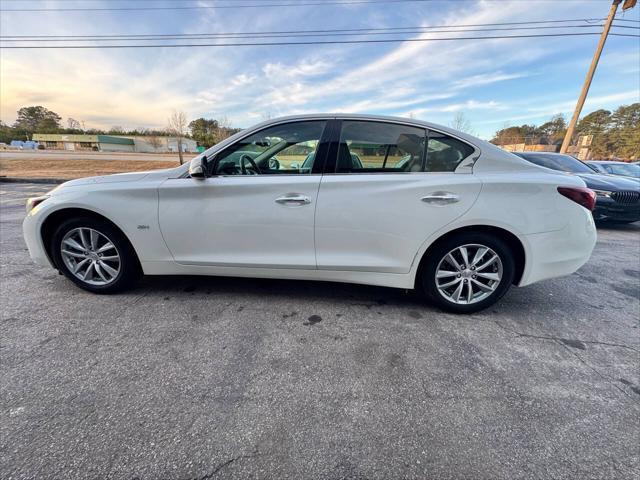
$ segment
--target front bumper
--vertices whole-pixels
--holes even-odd
[[[37,206],[35,209],[28,213],[23,222],[22,226],[24,239],[31,257],[36,264],[40,266],[53,266],[45,250],[40,233],[41,220],[37,214]]]
[[[630,204],[622,204],[610,198],[602,197],[597,197],[595,208],[593,212],[593,216],[596,221],[604,221],[608,220],[613,221],[618,221],[631,222],[640,220],[640,203],[638,202]]]

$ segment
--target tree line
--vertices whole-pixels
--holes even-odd
[[[9,143],[13,140],[32,140],[34,133],[51,134],[117,135],[158,137],[165,136],[174,136],[192,138],[200,145],[208,148],[240,130],[232,127],[226,116],[219,120],[199,118],[187,123],[186,116],[182,111],[174,111],[168,120],[166,129],[160,130],[140,127],[132,130],[127,130],[120,126],[114,126],[109,129],[86,128],[85,122],[68,117],[65,128],[62,122],[63,118],[56,113],[42,106],[29,106],[20,108],[17,112],[16,121],[10,126],[0,121],[0,142]]]
[[[623,105],[612,111],[601,109],[592,112],[581,118],[576,127],[573,143],[577,141],[579,136],[590,135],[594,136],[590,147],[591,159],[605,159],[616,158],[630,160],[640,158],[640,103],[634,103],[629,105]],[[560,145],[567,131],[567,123],[563,115],[559,114],[554,116],[548,121],[539,126],[526,124],[518,126],[509,126],[497,131],[490,141],[497,145],[525,144],[530,145],[537,144]]]

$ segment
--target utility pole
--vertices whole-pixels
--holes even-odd
[[[618,6],[622,0],[613,0],[611,8],[598,44],[581,91],[576,107],[570,122],[559,153],[566,153],[571,143],[575,128],[591,84],[592,80],[613,21],[615,17]],[[630,8],[635,5],[635,1],[626,0],[624,8]],[[630,2],[632,4],[627,6]]]

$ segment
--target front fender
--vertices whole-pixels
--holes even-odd
[[[171,256],[162,238],[158,221],[158,196],[157,185],[142,185],[136,181],[135,187],[126,183],[114,184],[102,189],[93,187],[91,190],[83,188],[61,189],[30,212],[23,223],[23,230],[32,257],[39,263],[45,248],[42,237],[42,226],[53,215],[64,210],[75,209],[84,210],[102,216],[118,227],[130,241],[141,262],[150,261],[172,261]]]

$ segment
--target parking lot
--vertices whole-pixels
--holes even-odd
[[[135,479],[294,478],[342,479],[413,478],[577,478],[639,478],[640,462],[640,224],[600,228],[598,245],[589,263],[572,276],[511,290],[495,307],[474,316],[449,315],[432,308],[409,291],[332,283],[221,278],[169,277],[144,279],[135,291],[115,296],[98,296],[83,292],[53,270],[32,265],[20,231],[25,199],[50,189],[45,185],[0,183],[1,312],[0,478],[110,478]]]

